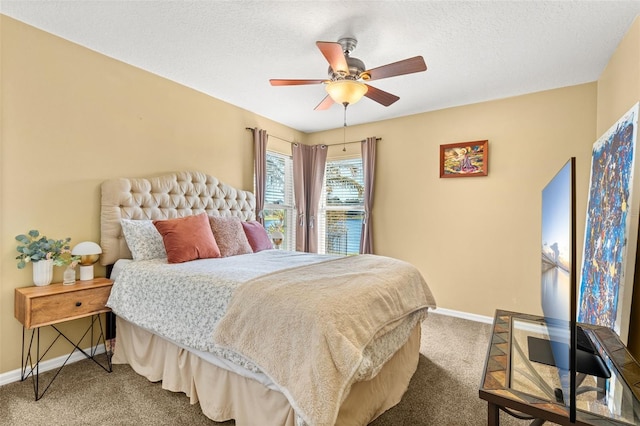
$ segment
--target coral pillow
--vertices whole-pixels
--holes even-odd
[[[268,249],[272,249],[273,247],[272,243],[265,229],[259,222],[255,221],[249,221],[247,222],[242,222],[243,228],[249,243],[254,252],[257,252]]]
[[[197,215],[165,220],[154,220],[153,223],[162,236],[169,263],[180,263],[197,259],[220,257],[221,253],[213,235],[207,214],[203,213]]]
[[[242,226],[240,218],[234,217],[210,216],[209,219],[215,240],[220,250],[222,257],[226,257],[243,254],[252,253],[253,251],[248,241]]]

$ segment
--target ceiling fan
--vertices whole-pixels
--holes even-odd
[[[422,56],[417,56],[371,69],[366,70],[364,63],[359,59],[349,55],[355,49],[357,42],[356,38],[346,37],[334,42],[317,41],[316,45],[329,63],[328,79],[270,79],[271,86],[288,86],[318,84],[326,84],[328,95],[316,106],[314,110],[325,110],[335,103],[339,103],[345,106],[356,102],[365,96],[387,107],[400,99],[399,97],[364,83],[364,81],[370,81],[407,74],[425,71],[427,67]]]

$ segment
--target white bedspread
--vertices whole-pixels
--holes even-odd
[[[165,259],[129,262],[119,269],[107,304],[115,314],[128,321],[185,347],[212,354],[225,359],[251,372],[261,374],[265,372],[251,360],[217,344],[214,337],[218,325],[227,312],[233,296],[243,284],[262,279],[266,276],[276,276],[286,270],[303,271],[306,265],[334,263],[337,256],[312,254],[277,250],[268,250],[257,253],[214,259],[204,259],[178,264],[168,264]],[[410,331],[426,314],[426,309],[414,309],[393,333],[384,331],[376,333],[376,345],[370,345],[365,348],[361,364],[351,379],[364,380],[374,375],[388,357],[405,343]],[[428,295],[428,303],[418,302],[422,306],[436,307],[425,283],[421,282]],[[296,349],[303,357],[310,347],[301,347]],[[312,424],[317,423],[308,417]]]
[[[254,364],[225,349],[216,346],[212,336],[217,323],[224,314],[235,289],[241,284],[259,276],[293,267],[325,261],[333,256],[275,250],[267,250],[261,252],[224,258],[204,259],[177,264],[168,264],[165,258],[126,263],[118,273],[107,304],[115,314],[130,322],[184,346],[225,358],[253,372],[261,372]]]

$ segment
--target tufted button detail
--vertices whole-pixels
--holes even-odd
[[[112,257],[107,257],[112,253],[104,253],[100,260],[106,264],[115,262],[118,258],[129,256],[119,222],[121,218],[144,219],[165,219],[190,215],[205,212],[209,215],[233,215],[245,220],[255,219],[255,197],[253,193],[229,186],[212,176],[199,172],[177,172],[172,174],[150,178],[114,179],[103,183],[102,203],[114,212],[107,220],[103,219],[102,235],[101,239],[105,241],[110,239],[112,243],[102,247],[116,247],[109,251],[114,252]],[[121,254],[118,250],[125,250]]]

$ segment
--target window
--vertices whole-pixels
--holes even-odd
[[[328,160],[326,164],[324,184],[322,194],[320,209],[318,246],[321,253],[350,255],[359,253],[362,228],[362,222],[364,215],[364,180],[362,158],[349,159]]]
[[[294,200],[293,183],[293,166],[292,157],[271,151],[267,151],[266,156],[266,184],[264,212],[264,219],[265,227],[268,233],[279,231],[284,235],[284,240],[281,246],[282,249],[291,250],[295,250],[295,222],[296,216]]]

